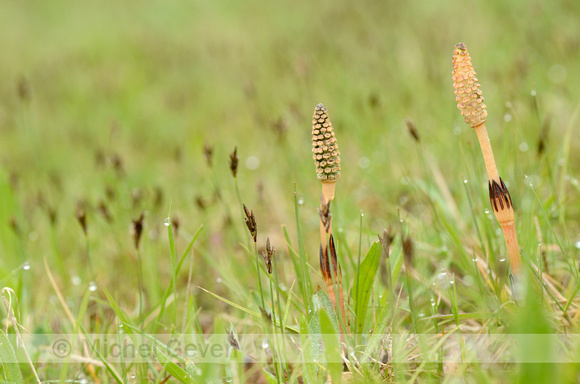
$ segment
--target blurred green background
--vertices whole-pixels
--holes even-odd
[[[119,295],[121,302],[134,307],[136,295],[135,254],[129,228],[132,219],[147,211],[142,247],[149,303],[158,303],[171,273],[163,219],[171,213],[180,220],[178,246],[182,251],[201,223],[206,226],[196,250],[202,256],[194,271],[195,284],[223,292],[236,287],[219,288],[221,277],[209,261],[242,274],[252,270],[239,243],[246,243],[228,157],[236,146],[241,160],[238,178],[241,198],[257,215],[261,244],[268,235],[282,252],[286,249],[280,225],[286,225],[295,240],[293,195],[296,182],[308,253],[316,266],[319,187],[310,153],[311,118],[315,104],[324,103],[335,128],[342,157],[342,176],[338,184],[335,217],[343,246],[357,254],[360,210],[364,211],[363,242],[365,250],[378,232],[401,216],[409,225],[428,264],[452,264],[454,244],[429,205],[435,204],[451,221],[467,244],[476,240],[463,178],[467,178],[477,220],[486,221],[487,181],[475,134],[463,121],[456,107],[451,78],[451,60],[455,43],[464,42],[470,51],[489,110],[488,128],[500,172],[516,204],[522,247],[534,251],[537,243],[533,217],[541,216],[527,184],[532,181],[548,214],[558,223],[558,209],[563,208],[570,243],[580,241],[578,177],[580,154],[578,107],[580,98],[580,1],[565,1],[276,1],[106,1],[4,1],[0,3],[0,276],[6,276],[26,261],[32,267],[21,283],[23,314],[33,326],[49,326],[46,311],[55,301],[42,261],[45,256],[66,296],[79,301],[79,289],[93,279]],[[96,278],[87,271],[87,245],[74,215],[79,206],[88,213],[88,250],[96,271]],[[420,146],[408,134],[404,119],[412,119],[420,136]],[[209,314],[222,304],[202,294],[201,304]],[[212,168],[207,164],[203,149],[206,144],[213,148]],[[293,281],[290,268],[284,271],[288,286]],[[503,239],[496,232],[497,248],[503,247]]]

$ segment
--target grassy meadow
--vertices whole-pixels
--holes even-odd
[[[5,1],[0,3],[0,285],[0,383],[380,383],[384,382],[453,383],[560,383],[580,381],[580,271],[580,70],[580,3],[572,0],[459,2],[331,1],[103,1]],[[477,138],[457,109],[451,76],[453,48],[461,41],[468,46],[489,113],[486,123],[500,175],[511,192],[523,268],[517,280],[510,279],[505,239],[491,209],[484,162]],[[330,209],[344,296],[344,312],[334,310],[319,266],[320,185],[312,158],[312,113],[319,102],[326,106],[340,149],[342,171]],[[79,340],[97,335],[151,344],[153,357],[136,363],[82,341],[63,356],[53,356],[60,335]],[[166,338],[228,345],[218,358],[187,354]],[[254,213],[258,232],[255,243],[246,225],[243,204]],[[263,259],[267,238],[274,249],[271,275]],[[378,238],[388,228],[393,239],[389,247]],[[521,337],[520,343],[511,343],[510,335]]]

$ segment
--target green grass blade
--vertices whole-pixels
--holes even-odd
[[[364,259],[360,264],[359,271],[357,272],[358,280],[357,296],[355,298],[355,313],[356,317],[355,330],[357,334],[363,333],[368,307],[372,289],[377,273],[379,266],[382,248],[380,242],[376,241],[372,245]]]
[[[176,379],[180,382],[184,384],[196,384],[197,382],[182,368],[171,360],[159,347],[155,346],[155,355],[159,362],[163,365],[164,369]]]
[[[0,362],[4,369],[5,376],[9,383],[18,384],[23,383],[23,377],[21,372],[19,368],[18,360],[15,352],[8,338],[4,332],[0,330]]]

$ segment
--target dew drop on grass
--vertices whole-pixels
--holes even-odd
[[[442,278],[447,275],[447,272],[445,268],[444,267],[441,271],[440,276],[440,278]]]
[[[478,260],[477,256],[476,258],[475,256],[472,260],[473,262],[477,262]]]
[[[26,271],[30,270],[31,267],[29,263],[27,262],[25,262],[22,268],[24,268],[22,269]]]
[[[527,143],[525,142],[521,142],[519,146],[519,150],[522,152],[527,152],[529,148]]]
[[[541,247],[542,246],[542,242],[540,242],[542,241],[538,242],[538,247]]]
[[[464,185],[465,184],[469,183],[468,182],[468,181],[465,177],[463,180]]]
[[[575,247],[578,249],[580,249],[580,240],[579,240],[575,242]]]
[[[82,281],[80,277],[78,276],[73,276],[71,280],[72,280],[73,285],[78,286],[80,285]]]
[[[261,343],[262,349],[268,349],[269,347],[269,343],[267,338],[264,338],[262,341],[262,345]]]
[[[505,122],[509,122],[513,119],[512,118],[511,114],[507,113],[504,116],[504,120]]]
[[[298,200],[298,204],[301,205],[305,204],[304,203],[304,199],[302,198],[301,198]]]
[[[93,281],[92,281],[90,282],[89,283],[89,291],[94,292],[96,291],[98,287],[97,288],[97,284]]]
[[[531,96],[536,96],[536,94],[537,94],[535,90],[532,90],[531,92]]]
[[[167,227],[169,227],[170,223],[170,218],[168,217],[164,219],[164,225]]]
[[[216,281],[219,285],[220,284],[222,283],[222,279],[221,278],[217,278]]]
[[[500,262],[504,262],[507,260],[505,259],[507,258],[503,257],[499,259]]]

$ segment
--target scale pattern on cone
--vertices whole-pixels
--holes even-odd
[[[465,120],[473,129],[486,122],[487,113],[479,83],[472,65],[470,56],[464,43],[458,43],[455,48],[453,58],[453,70],[452,75],[455,91],[457,106]]]
[[[338,149],[337,142],[333,128],[328,116],[327,110],[323,104],[318,104],[315,109],[313,118],[312,133],[313,158],[315,162],[317,174],[318,178],[323,182],[335,182],[340,176],[341,165],[340,164],[340,153]]]

